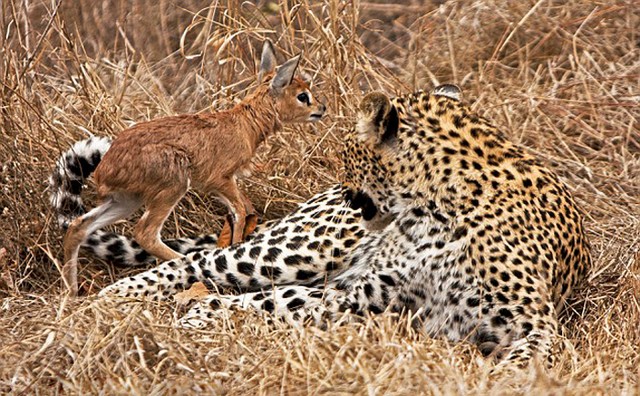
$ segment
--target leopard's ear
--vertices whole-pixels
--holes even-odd
[[[392,104],[388,96],[380,92],[373,92],[366,95],[362,100],[359,106],[358,113],[357,131],[359,136],[365,140],[372,140],[375,144],[390,143],[396,139],[399,125],[398,112]]]
[[[433,95],[438,96],[444,96],[454,100],[461,101],[462,94],[461,90],[457,85],[451,84],[444,84],[436,87],[432,92]]]

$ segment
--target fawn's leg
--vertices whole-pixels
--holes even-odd
[[[160,191],[151,198],[146,198],[145,203],[146,211],[137,223],[135,227],[134,234],[135,239],[146,251],[164,261],[182,257],[181,254],[173,250],[161,241],[161,232],[164,223],[172,210],[175,206],[186,193],[189,187],[188,180],[183,181],[185,182],[171,186]]]
[[[222,248],[227,247],[231,245],[232,233],[232,227],[231,229],[232,220],[231,222],[228,216],[227,216],[224,223],[217,240],[217,247]]]
[[[244,196],[237,186],[234,178],[225,181],[222,185],[218,186],[217,190],[224,203],[228,208],[231,216],[223,227],[218,242],[218,246],[222,247],[243,241],[246,221],[247,211],[245,207],[245,200]],[[231,230],[230,237],[225,228]],[[227,228],[227,222],[231,224]],[[250,207],[253,211],[253,206]]]
[[[258,222],[258,217],[255,209],[250,199],[242,191],[241,194],[243,201],[246,213],[245,224],[242,237],[243,240],[247,238],[247,236],[253,232],[257,226]]]
[[[245,209],[246,213],[244,231],[243,229],[242,240],[244,240],[256,229],[258,222],[258,216],[250,200],[245,194],[240,191]],[[232,241],[232,230],[231,225],[233,221],[227,217],[218,238],[217,246],[222,248],[231,245]]]
[[[70,225],[66,233],[64,240],[64,264],[62,270],[62,278],[69,291],[69,294],[73,296],[77,295],[78,288],[77,281],[77,264],[79,249],[88,236],[97,230],[118,220],[126,218],[141,206],[141,201],[137,198],[133,196],[122,194],[111,194],[106,198],[105,202],[82,216],[75,219]]]

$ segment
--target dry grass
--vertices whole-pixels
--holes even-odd
[[[92,1],[6,0],[0,8],[1,82],[0,296],[3,300],[0,321],[0,393],[35,394],[71,393],[142,394],[190,393],[271,394],[345,393],[370,394],[533,393],[640,394],[640,60],[640,8],[635,1],[412,1],[405,5],[370,2],[261,2],[260,7],[234,1]],[[534,370],[488,381],[485,362],[471,345],[452,345],[413,333],[402,320],[385,317],[329,331],[268,326],[255,314],[236,314],[207,331],[186,331],[173,328],[174,313],[172,305],[148,305],[126,315],[113,308],[60,299],[61,285],[57,269],[62,239],[47,205],[46,180],[56,157],[74,141],[93,133],[112,136],[130,123],[166,114],[199,111],[229,106],[252,82],[257,47],[264,36],[274,40],[283,58],[304,49],[304,70],[327,100],[331,115],[319,126],[289,129],[269,141],[257,160],[260,170],[244,185],[267,218],[279,217],[297,203],[335,181],[340,168],[334,153],[362,92],[377,88],[392,93],[432,86],[438,82],[457,82],[475,108],[541,157],[565,179],[585,211],[596,268],[563,317],[563,346],[557,366],[548,374]],[[190,194],[171,219],[165,234],[174,236],[217,231],[224,211],[209,198]],[[129,272],[87,259],[80,276],[86,292],[91,293]]]

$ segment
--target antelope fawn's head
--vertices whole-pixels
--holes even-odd
[[[297,68],[302,54],[300,54],[290,59],[276,69],[276,61],[273,46],[269,40],[265,40],[262,51],[259,79],[262,83],[269,83],[269,90],[271,97],[275,99],[275,107],[281,122],[286,123],[314,122],[320,120],[324,114],[326,107],[323,103],[316,101],[311,92],[308,84],[300,78],[294,77]]]

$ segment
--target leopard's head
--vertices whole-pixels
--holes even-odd
[[[432,147],[437,144],[426,130],[428,127],[427,116],[439,107],[445,108],[449,102],[457,105],[460,100],[460,89],[453,85],[443,85],[430,92],[419,92],[391,99],[383,93],[375,92],[367,94],[362,100],[359,106],[356,125],[353,131],[346,136],[342,155],[344,170],[342,182],[345,200],[355,209],[360,209],[369,228],[378,229],[385,226],[399,213],[425,194],[426,183],[429,178],[429,167],[424,165]]]

